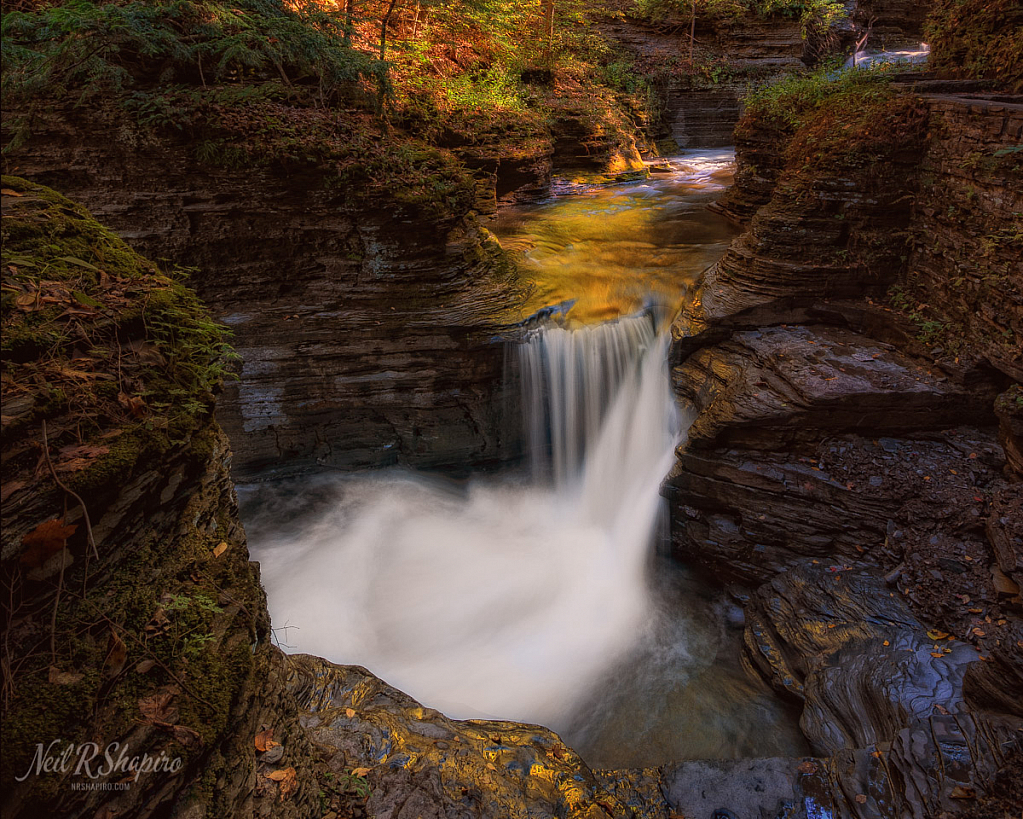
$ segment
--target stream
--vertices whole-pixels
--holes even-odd
[[[685,759],[802,755],[806,750],[793,710],[739,666],[742,609],[658,551],[667,526],[659,488],[689,423],[671,394],[666,365],[667,323],[702,270],[720,256],[736,231],[706,207],[730,181],[731,154],[715,150],[676,157],[645,181],[613,185],[559,185],[551,201],[503,211],[492,227],[533,285],[529,311],[552,307],[555,320],[537,324],[513,353],[509,375],[519,383],[529,466],[462,481],[398,470],[314,476],[238,489],[252,557],[260,562],[277,641],[288,651],[316,654],[338,663],[361,665],[422,702],[456,718],[500,718],[554,728],[592,767],[638,767]]]

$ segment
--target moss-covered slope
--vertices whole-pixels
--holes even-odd
[[[194,803],[204,815],[228,816],[256,784],[254,734],[277,720],[256,707],[273,675],[268,621],[256,570],[250,566],[227,468],[230,452],[211,414],[224,351],[223,335],[188,288],[133,252],[82,209],[53,191],[20,179],[3,177],[3,435],[2,604],[3,815],[175,815]],[[100,766],[106,749],[128,760],[146,753],[164,767],[140,773]],[[95,743],[100,753],[88,773],[77,764],[82,743]],[[54,772],[41,761],[70,747],[75,763]],[[308,789],[289,795],[285,808],[311,796]]]

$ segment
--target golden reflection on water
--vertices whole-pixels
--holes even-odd
[[[640,182],[586,188],[543,204],[507,209],[498,216],[490,227],[518,264],[521,277],[532,287],[525,316],[548,306],[576,300],[567,315],[571,322],[594,323],[634,313],[653,300],[675,313],[701,272],[720,257],[737,231],[726,219],[706,209],[732,180],[731,152],[704,151],[671,160],[672,174],[655,174]]]

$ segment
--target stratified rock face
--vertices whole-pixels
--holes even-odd
[[[747,609],[746,656],[775,686],[804,700],[801,728],[818,751],[833,755],[834,774],[855,815],[929,817],[958,807],[957,799],[988,782],[1002,759],[1001,743],[1011,742],[1023,725],[1016,717],[985,718],[971,709],[962,697],[962,677],[977,655],[970,646],[927,631],[879,576],[846,566],[805,563],[769,581],[755,593]]]
[[[910,302],[927,304],[927,318],[948,326],[947,339],[937,339],[950,348],[965,338],[993,365],[1018,382],[1023,381],[1023,155],[1018,148],[1023,141],[1023,105],[1003,101],[944,96],[928,96],[933,137],[919,167],[921,183],[914,210],[912,230],[914,242],[907,266],[906,288]]]
[[[503,310],[514,309],[516,295],[493,271],[501,266],[496,242],[463,216],[427,218],[381,200],[360,203],[357,215],[348,190],[328,187],[321,169],[289,173],[261,167],[235,171],[198,165],[189,148],[162,141],[136,146],[78,120],[35,122],[32,139],[18,152],[17,163],[26,176],[53,184],[87,204],[101,219],[147,255],[201,268],[191,285],[234,332],[232,343],[241,357],[241,380],[228,383],[218,408],[221,421],[235,448],[235,475],[243,479],[269,471],[295,471],[319,464],[349,468],[400,463],[421,466],[475,465],[498,461],[516,448],[502,437],[503,346],[492,341],[502,326]]]
[[[897,49],[905,44],[918,45],[922,38],[924,22],[932,6],[931,0],[855,0],[851,14],[851,20],[858,30],[860,37],[869,28],[871,36],[865,46],[876,51]]]
[[[74,203],[45,188],[6,175],[3,180],[4,336],[2,556],[5,690],[3,701],[2,807],[4,816],[172,817],[210,819],[232,816],[308,817],[317,801],[307,763],[308,747],[278,671],[257,567],[250,563],[237,510],[227,440],[212,417],[215,347],[201,347],[209,320],[192,295],[133,252]],[[284,802],[258,785],[253,736],[269,727],[283,744],[299,790]],[[177,767],[143,771],[125,788],[130,772],[101,765],[108,750],[113,757],[178,760]],[[37,752],[58,756],[71,746],[74,763],[60,769],[35,767]],[[87,774],[76,762],[95,743],[99,754]],[[9,300],[7,292],[36,295]]]
[[[606,19],[598,24],[605,35],[620,44],[635,60],[636,71],[646,75],[659,90],[662,102],[659,126],[651,136],[656,140],[669,138],[678,148],[693,149],[722,147],[733,145],[733,130],[741,112],[740,100],[746,91],[747,80],[730,78],[726,73],[696,80],[682,71],[673,74],[672,68],[689,57],[688,27],[665,25],[671,33],[637,19]],[[804,44],[798,20],[787,18],[760,19],[751,16],[735,20],[697,20],[697,38],[701,49],[707,49],[727,60],[731,70],[761,75],[802,68]]]
[[[583,762],[550,730],[537,726],[477,720],[456,721],[422,705],[360,667],[335,665],[308,655],[290,656],[290,688],[304,712],[300,719],[312,740],[324,750],[328,767],[340,774],[363,767],[373,792],[366,805],[370,815],[383,819],[406,817],[441,819],[472,816],[481,819],[544,819],[555,816],[577,819],[625,815],[623,806],[603,789]]]

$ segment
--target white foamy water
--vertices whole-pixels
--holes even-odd
[[[458,487],[397,472],[318,479],[319,511],[291,526],[270,520],[279,513],[272,503],[246,523],[261,535],[252,539],[253,556],[260,561],[273,622],[288,650],[317,654],[336,662],[360,664],[428,705],[455,717],[494,717],[555,725],[568,716],[584,692],[631,647],[653,617],[645,573],[660,509],[659,485],[669,468],[681,430],[666,372],[666,337],[655,335],[651,318],[645,315],[578,329],[546,328],[535,333],[520,351],[525,413],[536,474],[530,482],[492,481]]]

